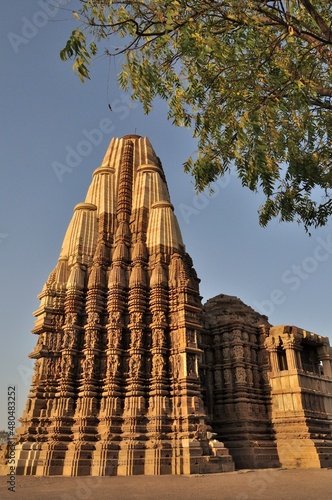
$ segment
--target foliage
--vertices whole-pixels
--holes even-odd
[[[332,101],[331,73],[332,69],[331,34],[332,3],[325,0],[266,1],[260,0],[166,0],[130,1],[82,0],[80,10],[74,14],[81,24],[72,34],[61,54],[61,59],[75,58],[74,68],[83,81],[89,76],[88,65],[104,42],[108,45],[105,52],[110,56],[125,54],[126,60],[118,77],[120,86],[124,89],[132,88],[132,98],[142,101],[145,111],[149,113],[156,95],[168,101],[169,117],[176,125],[190,127],[198,141],[197,155],[185,162],[185,170],[194,174],[197,190],[202,190],[219,176],[224,174],[234,165],[243,185],[253,190],[261,189],[265,195],[265,203],[260,208],[260,223],[265,226],[273,216],[285,221],[297,220],[307,228],[324,225],[332,212],[331,186],[332,182]],[[122,45],[112,51],[108,48],[114,43]],[[88,45],[87,39],[92,33],[94,41]]]

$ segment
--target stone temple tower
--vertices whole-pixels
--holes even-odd
[[[17,453],[17,473],[41,475],[89,475],[174,474],[234,470],[232,459],[221,443],[209,439],[209,429],[197,370],[201,354],[198,339],[202,326],[202,313],[197,276],[185,248],[170,199],[162,166],[148,139],[133,134],[111,142],[101,166],[95,170],[85,201],[77,205],[65,236],[59,259],[42,290],[33,333],[37,336],[36,346],[30,357],[35,359],[35,372],[18,436]]]

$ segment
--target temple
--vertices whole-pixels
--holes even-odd
[[[169,194],[163,168],[148,139],[133,134],[118,139],[112,139],[101,166],[95,170],[85,201],[77,205],[65,236],[58,261],[42,290],[33,333],[36,337],[36,347],[30,355],[35,361],[32,385],[17,437],[17,474],[36,475],[87,475],[180,474],[226,472],[239,468],[286,467],[332,467],[332,352],[327,339],[293,326],[272,327],[268,320],[234,297],[219,295],[202,306],[198,278],[185,248]]]

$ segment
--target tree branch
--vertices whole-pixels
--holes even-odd
[[[319,28],[320,28],[327,40],[331,41],[331,30],[322,17],[317,11],[314,7],[309,0],[300,0],[300,2],[314,20]]]

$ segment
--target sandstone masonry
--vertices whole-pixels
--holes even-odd
[[[17,438],[17,473],[29,475],[88,475],[183,474],[231,471],[235,468],[285,467],[332,467],[332,353],[327,339],[294,327],[271,327],[266,317],[258,314],[235,297],[221,295],[209,300],[203,309],[199,293],[199,282],[190,257],[186,252],[170,198],[162,166],[148,139],[135,135],[112,140],[101,166],[95,170],[85,201],[77,205],[65,236],[59,259],[39,296],[40,306],[35,315],[36,348],[29,356],[35,360],[35,374]]]

